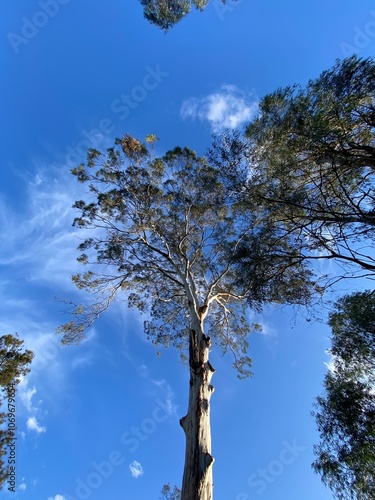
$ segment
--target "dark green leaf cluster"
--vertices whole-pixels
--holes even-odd
[[[181,500],[181,490],[176,486],[173,487],[173,490],[171,487],[169,483],[165,485],[162,488],[160,500]]]
[[[193,6],[202,11],[207,5],[210,0],[139,0],[144,9],[144,15],[147,20],[161,29],[167,31],[174,26],[184,17],[190,12]],[[224,4],[226,0],[222,0]]]
[[[191,0],[140,0],[141,4],[144,8],[144,15],[147,20],[161,29],[167,31],[174,26],[186,15],[191,11]]]
[[[239,284],[247,284],[253,292],[248,296],[248,304],[255,309],[260,309],[262,305],[267,302],[278,304],[292,304],[307,305],[310,301],[313,294],[321,295],[322,289],[314,278],[313,272],[307,268],[306,263],[300,251],[299,243],[279,229],[276,225],[266,225],[257,228],[254,232],[245,236],[238,247],[233,259],[233,263],[237,270]]]
[[[18,384],[20,381],[20,377],[26,375],[30,370],[27,365],[31,363],[34,356],[31,350],[22,351],[22,346],[24,341],[13,335],[9,334],[0,337],[0,388],[5,388],[11,383]]]
[[[315,416],[321,440],[319,445],[315,447],[316,460],[312,467],[321,475],[324,483],[331,488],[338,499],[351,499],[366,500],[375,498],[375,334],[375,295],[367,291],[345,296],[336,303],[334,312],[330,316],[329,324],[332,330],[332,346],[331,353],[334,357],[334,371],[327,374],[324,382],[325,394],[317,398]]]
[[[329,324],[332,330],[332,345],[331,352],[334,357],[343,361],[346,372],[352,372],[361,377],[372,373],[375,377],[375,295],[369,291],[351,295],[347,295],[337,301],[335,307],[335,311],[330,316]]]

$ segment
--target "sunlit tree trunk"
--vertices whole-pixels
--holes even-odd
[[[181,500],[213,500],[212,467],[214,460],[211,454],[210,403],[210,399],[214,389],[210,382],[214,371],[209,361],[209,350],[211,343],[209,337],[205,336],[203,329],[203,316],[200,312],[199,315],[192,313],[191,318],[191,325],[189,343],[189,356],[190,378],[188,412],[186,416],[181,419],[180,423],[185,433],[186,439],[186,451]]]

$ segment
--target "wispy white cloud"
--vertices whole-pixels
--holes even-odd
[[[141,361],[139,365],[136,365],[138,373],[142,378],[147,379],[149,378],[149,371],[147,366],[144,361]]]
[[[164,404],[167,412],[169,416],[175,415],[177,411],[178,406],[174,403],[174,396],[175,396],[173,391],[169,384],[163,379],[161,380],[153,380],[153,382],[156,386],[162,390],[164,398]]]
[[[37,391],[35,387],[35,386],[31,389],[22,390],[24,384],[20,384],[19,389],[20,398],[28,412],[32,412],[34,409],[32,405],[32,399],[34,395],[35,395]]]
[[[46,427],[40,425],[38,421],[36,416],[43,401],[39,400],[36,407],[34,403],[33,399],[37,392],[35,385],[30,389],[28,385],[29,381],[28,377],[23,376],[18,386],[18,392],[20,399],[24,406],[27,412],[28,416],[26,423],[26,426],[29,431],[34,431],[39,434],[47,431]],[[25,437],[21,435],[21,437]]]
[[[36,391],[50,395],[50,386],[53,380],[55,397],[63,395],[66,376],[71,369],[90,361],[84,359],[88,351],[82,347],[67,360],[60,343],[61,338],[54,333],[56,328],[67,319],[63,315],[67,306],[53,300],[54,295],[64,297],[77,289],[72,283],[70,276],[82,267],[76,262],[77,252],[76,248],[84,235],[71,226],[75,213],[71,207],[76,199],[82,198],[82,188],[69,173],[69,169],[35,165],[35,173],[31,176],[25,168],[20,174],[21,202],[14,203],[10,200],[0,197],[0,221],[1,225],[0,246],[0,265],[3,265],[0,283],[0,330],[5,333],[19,333],[21,339],[25,341],[24,347],[33,351],[35,356],[31,366],[31,371],[17,390],[27,413],[29,431],[44,432],[44,427],[38,424],[40,406],[35,401]],[[94,328],[86,338],[92,339],[94,335]]]
[[[136,479],[144,474],[143,468],[139,461],[134,460],[130,465],[129,463],[129,469],[132,475],[132,477],[136,478]]]
[[[26,482],[25,484],[24,482],[20,484],[19,487],[20,490],[25,491],[27,487]]]
[[[29,417],[26,423],[26,425],[29,430],[39,433],[37,434],[46,432],[46,427],[40,425],[37,420],[35,416],[31,416],[33,417]]]
[[[329,358],[329,361],[325,362],[324,363],[327,368],[328,371],[332,373],[335,373],[336,370],[335,365],[335,357],[333,356],[332,355],[329,350],[326,350],[325,353]]]
[[[14,207],[6,200],[0,198],[0,219],[2,227],[1,238],[0,264],[7,265],[10,271],[14,265],[19,270],[25,269],[25,276],[29,281],[47,282],[71,287],[70,276],[78,266],[76,259],[77,254],[76,249],[83,232],[72,228],[72,222],[75,215],[72,205],[75,200],[83,196],[73,176],[69,177],[68,172],[55,169],[50,170],[41,167],[32,179],[27,179],[23,196],[24,204],[27,208]]]
[[[60,344],[60,340],[53,331],[54,326],[50,325],[38,331],[33,332],[33,335],[26,338],[25,343],[29,349],[33,351],[35,356],[32,365],[32,371],[31,376],[46,369],[54,370],[57,366],[59,362],[59,356],[61,353],[62,348]]]
[[[219,91],[204,97],[191,97],[183,102],[180,110],[180,114],[183,119],[194,119],[206,120],[209,122],[213,132],[218,133],[225,129],[235,129],[240,127],[245,123],[251,120],[258,108],[258,102],[253,95],[247,95],[237,87],[233,85],[222,85]]]
[[[67,500],[65,499],[67,498],[62,495],[58,494],[53,497],[49,497],[48,500]]]
[[[257,323],[258,324],[260,328],[257,332],[259,334],[264,335],[262,336],[274,337],[278,335],[278,332],[274,325],[270,321],[266,321],[258,320]]]
[[[88,354],[83,356],[75,356],[72,360],[72,361],[71,365],[73,370],[78,369],[76,368],[86,367],[92,365],[94,361],[94,355],[91,353]]]

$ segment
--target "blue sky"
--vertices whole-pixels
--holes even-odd
[[[297,82],[303,84],[334,64],[335,60],[355,52],[365,57],[375,54],[375,9],[372,0],[345,2],[337,0],[311,2],[264,0],[228,0],[226,8],[217,0],[212,0],[204,13],[193,12],[167,35],[145,22],[138,0],[45,0],[3,2],[0,23],[2,150],[2,178],[0,188],[0,332],[19,333],[36,355],[31,374],[23,380],[18,390],[17,493],[0,492],[1,498],[33,500],[156,500],[164,482],[181,485],[184,451],[184,435],[178,424],[187,407],[188,373],[173,348],[157,357],[154,347],[144,338],[141,318],[119,301],[91,329],[83,345],[61,348],[54,330],[67,319],[63,304],[53,298],[83,300],[69,278],[78,269],[76,248],[81,236],[72,226],[72,203],[83,195],[80,187],[68,170],[81,161],[87,146],[106,147],[126,132],[141,138],[153,132],[161,139],[157,147],[161,153],[176,145],[187,145],[203,154],[213,133],[232,126],[241,130],[255,113],[257,99],[278,87]],[[306,314],[292,308],[274,309],[269,306],[259,318],[265,331],[250,338],[254,378],[239,382],[231,367],[232,360],[213,352],[215,394],[212,399],[212,421],[215,500],[327,500],[333,498],[310,468],[313,444],[318,440],[310,413],[314,397],[319,394],[326,367],[329,332],[322,322],[306,322]],[[325,264],[322,270],[334,272],[334,266]],[[342,284],[336,294],[355,284]]]

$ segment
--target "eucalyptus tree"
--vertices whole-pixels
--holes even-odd
[[[190,12],[193,6],[201,11],[206,7],[210,0],[140,0],[141,4],[144,8],[144,15],[147,20],[161,29],[167,31],[174,26],[184,17]],[[220,0],[225,4],[227,0]]]
[[[2,428],[6,422],[7,415],[13,415],[12,411],[15,407],[14,397],[15,393],[14,386],[20,382],[22,376],[26,375],[31,370],[28,366],[32,361],[34,356],[33,352],[29,350],[23,350],[23,345],[24,341],[19,339],[16,335],[7,334],[0,337],[0,388],[3,393],[0,399],[0,408],[4,403],[5,398],[7,406],[6,411],[0,413],[0,487],[7,481],[8,475],[8,466],[4,463],[4,458],[7,454],[7,449],[8,445],[14,438],[14,434],[10,434],[7,429]],[[11,395],[12,402],[10,402],[8,396]]]
[[[314,470],[321,475],[323,482],[332,489],[338,499],[370,500],[375,498],[375,321],[375,296],[373,292],[365,291],[345,296],[337,302],[329,320],[332,332],[332,347],[330,352],[333,357],[333,370],[327,373],[324,383],[324,394],[317,398],[315,416],[320,436],[320,443],[315,448],[316,460],[313,464]]]
[[[314,285],[311,275],[301,264],[292,268],[272,256],[273,252],[279,256],[278,247],[288,244],[254,226],[252,214],[243,209],[240,199],[247,172],[243,165],[243,145],[236,135],[217,140],[207,157],[198,157],[193,150],[178,147],[157,158],[153,153],[154,136],[148,136],[144,144],[127,134],[104,153],[91,148],[88,152],[87,162],[72,170],[79,182],[89,185],[90,195],[87,200],[78,200],[74,206],[80,212],[74,221],[74,226],[94,231],[78,246],[81,253],[78,260],[89,269],[72,277],[77,286],[93,295],[93,304],[77,307],[74,312],[75,318],[59,328],[65,344],[81,342],[86,329],[107,308],[118,293],[125,292],[130,306],[148,314],[143,326],[149,339],[156,344],[167,346],[172,345],[187,355],[190,372],[188,412],[180,421],[186,437],[186,452],[181,496],[183,500],[212,500],[212,467],[214,459],[211,453],[210,399],[214,389],[211,380],[214,370],[208,356],[213,348],[232,353],[239,377],[249,376],[251,360],[248,355],[248,335],[258,327],[248,322],[247,306],[260,307],[264,301],[287,302],[303,302],[308,301]],[[263,265],[248,279],[238,276],[243,246],[254,240],[254,258],[260,262],[260,253],[265,252]]]
[[[248,126],[246,132],[251,158],[250,162],[254,176],[249,196],[263,207],[262,217],[267,217],[288,232],[293,231],[302,253],[311,258],[334,258],[352,273],[356,271],[361,275],[373,274],[375,270],[375,257],[372,251],[375,233],[375,207],[374,184],[375,158],[375,62],[373,58],[363,59],[354,56],[337,62],[331,69],[322,73],[317,79],[309,81],[305,88],[295,85],[279,89],[260,100],[259,115]]]

